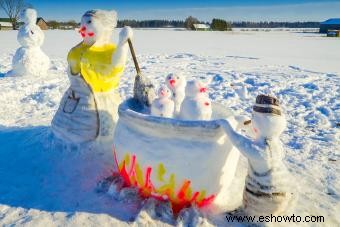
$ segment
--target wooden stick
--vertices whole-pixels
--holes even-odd
[[[128,39],[128,42],[130,49],[131,54],[134,62],[135,68],[137,72],[137,75],[141,75],[141,71],[138,63],[134,49],[132,43],[130,39]]]

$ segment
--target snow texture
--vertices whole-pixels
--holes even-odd
[[[164,82],[164,77],[169,73],[185,72],[188,80],[197,79],[212,78],[208,93],[213,102],[218,102],[249,119],[255,98],[258,94],[272,91],[282,102],[282,107],[287,119],[287,128],[281,136],[285,155],[284,163],[298,184],[295,191],[298,196],[296,204],[292,212],[296,215],[323,215],[326,223],[315,223],[313,225],[338,226],[340,222],[338,212],[340,208],[339,122],[340,116],[338,95],[340,91],[340,40],[326,37],[312,33],[302,33],[301,30],[260,32],[247,31],[221,32],[195,32],[165,29],[153,29],[149,30],[136,30],[134,43],[143,72],[156,84]],[[51,134],[50,123],[57,109],[62,96],[69,86],[66,57],[69,49],[80,41],[79,34],[73,31],[50,30],[45,33],[46,39],[42,48],[51,58],[51,67],[45,75],[30,77],[5,77],[5,73],[12,68],[11,61],[15,51],[19,47],[16,41],[17,31],[0,31],[0,178],[0,225],[16,226],[126,226],[137,225],[135,221],[141,208],[139,202],[126,203],[113,198],[112,196],[95,192],[97,182],[109,176],[113,166],[112,148],[97,150],[91,147],[68,146],[58,143]],[[226,209],[232,211],[242,204],[242,193],[247,172],[247,161],[242,155],[230,190],[234,197],[225,200]],[[119,89],[123,100],[132,95],[135,70],[130,58]],[[199,223],[209,223],[214,226],[243,226],[249,223],[228,223],[225,218],[225,214],[211,215],[206,210],[207,215],[201,216]],[[230,84],[236,82],[241,82],[247,86],[249,99],[240,99],[235,90]],[[160,219],[148,218],[148,226],[169,226],[170,224]],[[306,223],[294,223],[300,226],[311,226]],[[279,226],[286,226],[286,223],[275,223]]]

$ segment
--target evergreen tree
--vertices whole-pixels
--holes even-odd
[[[220,19],[218,19],[214,18],[212,21],[211,25],[211,29],[213,30],[220,31],[228,31],[232,30],[232,28],[231,24],[224,20]]]

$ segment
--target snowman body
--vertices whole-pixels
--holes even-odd
[[[172,92],[172,100],[174,101],[175,105],[175,113],[178,114],[179,114],[181,106],[182,103],[185,97],[185,93],[186,81],[185,77],[181,74],[169,74],[166,78],[166,83],[168,87]]]
[[[263,95],[259,95],[253,108],[253,113],[251,123],[254,130],[255,139],[251,139],[236,132],[227,121],[223,120],[218,121],[232,142],[248,160],[248,174],[246,178],[245,186],[243,194],[243,204],[244,210],[247,215],[252,215],[257,216],[264,215],[277,215],[284,214],[288,208],[292,205],[292,179],[283,161],[284,155],[282,144],[279,138],[286,126],[286,120],[278,104],[278,100],[272,97]]]
[[[283,162],[284,155],[281,142],[278,139],[274,138],[272,139],[266,139],[255,141],[253,147],[257,149],[257,155],[251,156],[247,155],[248,161],[248,174],[246,178],[245,187],[243,194],[243,203],[245,212],[250,215],[264,215],[271,214],[275,215],[284,214],[290,203],[292,195],[291,192],[291,185],[290,181],[292,180],[286,167]]]
[[[171,91],[167,88],[163,86],[159,89],[158,94],[159,97],[154,100],[151,106],[151,115],[162,117],[171,118],[173,117],[175,108],[175,104],[173,100],[170,99],[171,95]]]
[[[54,135],[59,139],[65,142],[74,144],[99,143],[102,150],[112,150],[113,136],[118,118],[118,106],[122,103],[118,89],[121,75],[123,75],[128,52],[128,44],[127,40],[132,38],[133,33],[131,28],[127,27],[122,28],[119,34],[119,40],[117,45],[112,42],[112,35],[117,23],[117,14],[115,11],[99,10],[88,10],[82,17],[79,32],[82,38],[81,42],[70,50],[67,57],[68,65],[68,74],[70,81],[70,86],[63,96],[58,109],[52,121],[51,127]]]
[[[16,52],[14,56],[12,61],[13,69],[10,74],[17,76],[28,75],[42,75],[46,74],[49,68],[50,64],[50,60],[48,56],[40,49],[44,41],[44,34],[40,27],[35,24],[36,20],[36,11],[32,9],[26,9],[21,12],[20,18],[25,23],[19,30],[17,37],[17,39],[21,46]]]
[[[183,120],[210,120],[211,118],[212,112],[212,108],[211,101],[209,98],[207,92],[206,94],[207,89],[204,83],[203,83],[199,81],[191,81],[187,84],[185,93],[186,95],[182,103],[180,110],[180,118]]]

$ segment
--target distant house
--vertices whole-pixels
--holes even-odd
[[[340,30],[328,30],[327,35],[327,37],[340,37]]]
[[[210,26],[206,24],[193,24],[195,30],[198,31],[206,31],[210,30]]]
[[[319,32],[322,33],[327,33],[329,29],[330,30],[340,30],[340,18],[331,18],[333,19],[329,19],[321,23],[320,24],[320,28]]]
[[[9,18],[0,18],[0,30],[12,30],[13,28]],[[46,22],[43,18],[39,17],[40,18],[37,18],[36,24],[43,30],[48,30],[48,26]],[[17,28],[24,24],[22,23],[24,22],[18,22],[17,24]]]
[[[43,30],[48,30],[49,27],[48,26],[45,20],[41,17],[40,17],[38,18],[37,19],[36,24]]]
[[[12,28],[12,24],[9,19],[10,18],[0,18],[0,30],[10,30],[14,28]]]

